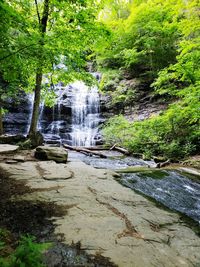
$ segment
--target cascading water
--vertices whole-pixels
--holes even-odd
[[[93,87],[90,89],[82,82],[77,82],[73,84],[72,104],[72,131],[71,135],[72,139],[72,145],[77,146],[91,146],[95,145],[95,137],[98,131],[99,117],[99,96],[97,87]]]
[[[62,84],[58,84],[55,89],[57,96],[57,102],[51,110],[49,110],[41,103],[39,123],[38,126],[39,130],[43,133],[44,137],[47,142],[58,143],[64,142],[74,146],[95,146],[98,133],[98,127],[100,119],[99,108],[99,97],[98,90],[97,86],[90,88],[80,81],[78,81],[68,86],[64,87],[63,88]]]

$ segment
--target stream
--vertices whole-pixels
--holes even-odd
[[[123,157],[120,153],[112,151],[104,152],[109,157],[106,159],[102,159],[95,157],[89,157],[79,153],[77,157],[87,164],[97,168],[112,169],[121,173],[121,178],[117,179],[121,184],[157,201],[158,202],[171,209],[182,213],[187,216],[200,223],[200,181],[199,176],[173,169],[162,170],[154,168],[156,164],[152,161],[145,161],[141,159],[137,159],[132,157]],[[131,167],[135,167],[136,171],[126,169]],[[140,168],[142,167],[149,167],[147,168]]]
[[[120,182],[124,185],[130,188],[140,192],[147,196],[148,196],[163,204],[170,209],[178,211],[186,215],[200,223],[200,184],[194,181],[187,177],[187,174],[181,173],[175,170],[152,170],[143,172],[124,174],[123,172]]]

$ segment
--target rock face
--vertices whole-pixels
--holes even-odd
[[[101,111],[103,118],[109,118],[115,115],[123,114],[131,121],[139,121],[147,119],[153,115],[157,115],[161,112],[167,108],[168,104],[164,99],[152,95],[151,92],[150,85],[149,81],[147,81],[137,78],[122,77],[119,79],[115,79],[109,82],[112,86],[105,85],[101,90],[105,92],[101,96],[100,100],[101,106]]]
[[[52,160],[58,163],[66,163],[67,161],[68,155],[67,151],[63,148],[56,147],[40,146],[36,148],[35,155],[36,158],[42,160]]]
[[[0,138],[0,144],[15,144],[19,142],[24,142],[26,139],[27,138],[23,135],[1,135]]]
[[[70,92],[70,88],[65,89],[67,90],[63,90],[59,104],[57,102],[54,107],[50,108],[50,107],[41,106],[40,110],[39,125],[39,130],[48,136],[50,133],[54,135],[54,139],[58,140],[58,134],[60,134],[62,138],[68,138],[68,135],[71,130],[71,119]],[[5,106],[8,111],[5,115],[3,119],[4,131],[8,134],[13,134],[17,135],[20,134],[27,135],[29,127],[31,118],[31,114],[33,105],[33,95],[27,95],[21,91],[15,99],[7,99]]]
[[[26,135],[28,130],[28,127],[31,115],[32,102],[32,98],[28,95],[27,95],[22,91],[18,93],[18,94],[15,98],[15,99],[10,98],[6,100],[5,107],[7,111],[8,109],[8,113],[5,114],[3,122],[4,129],[5,133],[14,134],[22,134]]]
[[[77,82],[67,86],[60,83],[55,86],[56,101],[53,107],[48,107],[43,103],[40,104],[40,111],[38,125],[38,130],[42,133],[47,144],[55,144],[59,145],[63,142],[72,145],[76,145],[74,140],[81,137],[86,140],[91,133],[95,132],[93,138],[94,142],[102,143],[99,139],[99,134],[97,125],[103,121],[98,117],[99,111],[99,107],[95,106],[98,94],[86,89],[90,89],[82,84]],[[12,99],[11,103],[7,103],[6,108],[8,109],[8,113],[4,117],[4,125],[5,133],[12,134],[22,134],[27,135],[30,123],[33,104],[33,95],[25,95],[23,94],[19,96],[18,104],[14,103],[12,107]],[[25,144],[26,148],[30,147],[30,142]],[[88,133],[86,132],[84,137],[82,133],[88,129],[89,127]],[[24,105],[24,98],[26,101],[26,105]],[[77,125],[81,127],[77,129]],[[97,131],[93,130],[97,129]]]

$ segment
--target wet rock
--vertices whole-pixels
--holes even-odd
[[[62,148],[56,147],[40,146],[36,148],[35,156],[37,159],[44,160],[52,160],[58,163],[65,163],[67,162],[68,154],[66,150]]]
[[[21,113],[11,113],[7,114],[4,120],[4,124],[9,125],[13,125],[13,126],[17,124],[18,125],[27,125],[27,121],[29,116],[30,115],[24,112],[19,112]]]
[[[0,154],[4,154],[16,152],[19,148],[19,146],[12,145],[6,144],[0,144]]]
[[[11,98],[11,97],[5,100],[5,106],[4,106],[8,111],[5,115],[3,119],[4,129],[6,133],[17,134],[22,134],[20,133],[26,134],[27,132],[29,120],[31,112],[31,101],[32,101],[31,97],[24,92],[23,91],[19,91],[15,97],[13,98],[15,99]]]
[[[3,135],[1,136],[0,137],[0,144],[15,144],[19,142],[22,142],[26,140],[26,137],[23,135]]]

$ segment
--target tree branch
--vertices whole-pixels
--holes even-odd
[[[5,59],[16,54],[21,51],[29,47],[36,45],[37,44],[32,44],[27,46],[26,46],[22,48],[21,48],[14,52],[9,54],[10,55],[5,56],[1,58],[0,57],[0,61]]]
[[[39,12],[37,0],[35,0],[36,9],[38,18],[39,25],[40,24],[40,20],[41,21]]]

